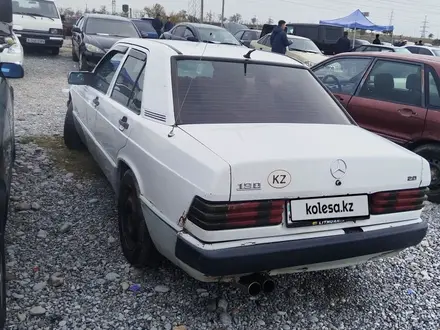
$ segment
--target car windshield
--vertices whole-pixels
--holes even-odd
[[[134,38],[138,38],[139,35],[134,25],[129,21],[118,20],[114,19],[96,18],[91,18],[87,20],[85,31],[86,34],[96,34],[116,36],[123,37]]]
[[[198,31],[200,35],[201,41],[207,42],[218,43],[228,43],[238,45],[240,45],[240,41],[239,43],[236,38],[229,32],[227,30],[218,28],[200,27]]]
[[[289,40],[293,42],[291,43],[293,44],[289,45],[289,50],[297,50],[305,52],[317,53],[321,54],[321,52],[314,42],[308,39],[293,38],[289,38]]]
[[[399,47],[395,47],[394,50],[395,52],[402,53],[411,53],[407,48]]]
[[[52,19],[59,18],[59,14],[57,9],[53,1],[37,0],[12,0],[13,12],[14,14],[34,16],[35,17],[47,17]]]
[[[151,22],[147,20],[137,20],[133,21],[137,28],[142,32],[147,32],[145,33],[151,32],[156,33],[156,32],[153,27]]]
[[[247,123],[303,123],[326,124],[351,124],[349,119],[319,82],[308,70],[298,67],[291,67],[263,64],[214,60],[197,60],[179,59],[173,69],[173,75],[176,80],[174,90],[176,123],[181,124]]]
[[[432,51],[435,55],[436,56],[440,56],[440,49],[431,49]]]

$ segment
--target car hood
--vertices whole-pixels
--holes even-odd
[[[292,124],[225,124],[221,125],[180,125],[179,127],[228,163],[231,168],[232,201],[240,197],[243,193],[235,191],[237,186],[244,182],[260,182],[263,190],[254,193],[256,198],[296,197],[302,196],[368,193],[387,190],[417,188],[421,183],[425,161],[418,155],[385,139],[354,125]],[[292,184],[282,189],[274,189],[267,184],[269,175],[278,169],[290,173]],[[332,164],[340,158],[347,164],[347,173],[341,186],[337,186],[330,172]],[[417,180],[408,181],[407,177],[417,176]],[[429,176],[429,165],[426,164],[425,174]]]
[[[127,37],[122,37],[103,35],[85,35],[85,43],[88,43],[93,45],[107,52],[117,41],[125,38]]]

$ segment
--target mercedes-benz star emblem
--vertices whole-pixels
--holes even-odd
[[[331,164],[330,171],[331,175],[336,179],[340,179],[346,174],[347,166],[345,162],[341,159],[337,159]]]

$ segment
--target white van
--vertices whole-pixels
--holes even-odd
[[[53,55],[58,55],[63,43],[64,39],[62,21],[57,6],[53,0],[12,0],[13,18],[13,28],[23,47],[42,47],[50,49]]]

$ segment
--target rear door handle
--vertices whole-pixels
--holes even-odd
[[[122,131],[126,129],[128,129],[129,125],[127,122],[127,118],[128,117],[124,116],[119,120],[119,129]]]
[[[405,117],[410,117],[415,116],[418,114],[415,111],[409,108],[400,108],[402,109],[398,109],[398,111],[401,115]]]

